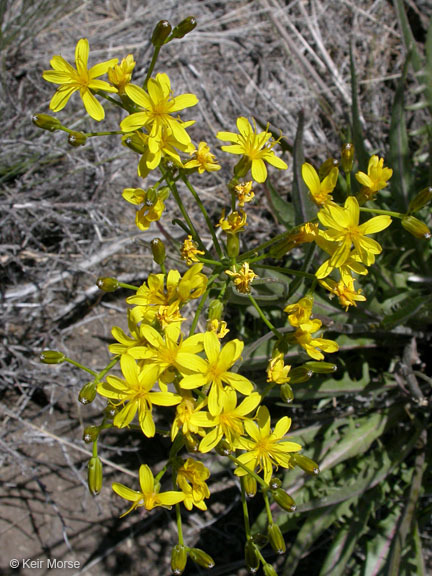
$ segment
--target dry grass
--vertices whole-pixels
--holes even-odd
[[[79,560],[81,567],[75,574],[167,574],[167,556],[173,531],[171,517],[164,512],[118,520],[120,504],[109,489],[110,479],[122,480],[122,468],[138,469],[139,462],[157,463],[159,455],[137,436],[126,449],[121,445],[122,434],[107,434],[101,449],[107,461],[105,488],[96,500],[88,495],[85,478],[89,451],[81,441],[82,425],[91,423],[103,403],[84,409],[77,402],[77,393],[85,381],[82,374],[66,366],[50,367],[38,363],[38,351],[55,346],[92,367],[102,367],[108,358],[106,344],[112,324],[123,322],[123,293],[101,299],[93,283],[97,276],[113,274],[127,281],[142,281],[153,268],[147,242],[154,234],[137,234],[131,211],[121,198],[122,187],[138,185],[135,156],[114,138],[90,141],[83,149],[70,148],[61,134],[44,133],[30,122],[33,112],[47,112],[53,88],[40,78],[52,55],[60,53],[71,60],[77,39],[88,36],[94,61],[133,53],[138,64],[137,80],[144,74],[151,55],[150,34],[155,23],[162,17],[176,23],[189,14],[197,17],[199,26],[191,35],[164,50],[157,69],[169,73],[175,92],[195,92],[200,99],[193,136],[216,145],[216,130],[232,128],[237,115],[256,116],[280,128],[289,142],[294,138],[299,111],[303,108],[306,120],[305,149],[308,156],[318,161],[337,153],[350,105],[349,45],[352,41],[359,79],[362,114],[366,124],[375,126],[370,146],[384,152],[394,83],[400,71],[404,56],[393,7],[385,0],[358,2],[343,0],[184,1],[162,0],[156,3],[133,0],[14,1],[0,3],[2,18],[0,112],[2,123],[0,157],[1,207],[2,324],[1,375],[2,393],[0,438],[3,491],[0,521],[2,573],[8,573],[8,558]],[[206,517],[191,515],[188,522],[188,542],[218,542],[219,564],[212,574],[238,574],[241,566],[225,551],[233,533],[228,502],[234,505],[239,496],[234,482],[220,485]],[[224,174],[220,173],[197,186],[216,214],[223,202]],[[74,97],[63,113],[64,123],[79,131],[88,122],[79,109],[79,99]],[[431,13],[428,2],[408,2],[413,21],[417,18],[419,36]],[[258,204],[253,215],[254,229],[267,236],[274,231],[274,223],[263,216],[263,204]],[[107,106],[107,128],[118,129],[119,114]],[[182,233],[171,226],[172,210],[161,223],[174,236]],[[288,191],[291,179],[288,171],[278,182],[279,189]],[[71,574],[75,571],[61,570],[49,574]],[[241,546],[241,534],[231,548]],[[224,158],[227,175],[231,159]],[[30,574],[46,574],[45,569]]]

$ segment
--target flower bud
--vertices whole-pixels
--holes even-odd
[[[103,411],[105,418],[109,419],[113,419],[117,413],[118,411],[117,407],[109,403]]]
[[[214,567],[215,563],[213,559],[206,553],[202,550],[197,548],[189,548],[189,557],[200,566],[204,567],[209,569]]]
[[[230,258],[236,258],[238,255],[240,250],[240,246],[238,234],[227,234],[227,253]]]
[[[142,154],[146,151],[147,147],[146,143],[140,135],[141,133],[133,133],[135,134],[128,135],[122,139],[122,143],[129,148],[138,154]]]
[[[158,265],[162,266],[164,262],[166,257],[166,253],[165,246],[163,242],[160,238],[155,238],[150,242],[153,259]]]
[[[177,38],[178,39],[182,38],[187,34],[193,30],[197,26],[197,22],[194,16],[189,16],[183,20],[173,29],[172,34],[173,38]]]
[[[277,576],[277,573],[271,564],[264,564],[263,567],[264,576]]]
[[[287,404],[291,403],[294,399],[294,395],[293,391],[291,387],[288,383],[283,383],[280,387],[280,396],[283,402],[287,403]]]
[[[79,397],[78,398],[81,403],[85,405],[91,403],[95,399],[96,395],[96,389],[97,385],[95,381],[91,381],[91,382],[86,383],[82,388],[79,393]]]
[[[282,485],[282,484],[281,480],[277,477],[271,477],[269,484],[269,486],[271,490],[275,490],[279,489]]]
[[[189,434],[185,436],[185,442],[187,451],[191,453],[195,453],[198,452],[199,445],[199,441],[197,437],[191,434]]]
[[[322,180],[327,176],[328,176],[331,171],[333,168],[337,168],[339,164],[338,160],[337,160],[333,158],[329,158],[324,162],[323,162],[319,168],[318,172],[320,180]]]
[[[293,368],[290,372],[290,383],[292,384],[301,383],[309,380],[313,376],[313,371],[305,365],[304,365]]]
[[[100,427],[92,426],[88,426],[84,429],[83,434],[83,441],[87,443],[93,442],[98,439],[100,429],[98,428]]]
[[[281,488],[277,488],[279,489],[272,491],[272,495],[277,504],[283,509],[289,512],[293,512],[296,510],[296,506],[295,502],[291,496]]]
[[[243,477],[243,484],[245,491],[246,495],[250,498],[252,498],[256,495],[257,489],[257,482],[255,478],[249,474],[247,474],[247,475]]]
[[[210,302],[208,310],[208,319],[211,320],[220,320],[222,317],[223,310],[224,308],[223,304],[221,300],[220,300],[215,299]]]
[[[404,229],[405,229],[412,235],[417,238],[422,239],[427,239],[431,238],[431,233],[428,227],[424,223],[413,216],[407,216],[402,219],[401,223]]]
[[[60,129],[62,125],[58,119],[49,115],[45,114],[36,114],[32,116],[32,122],[38,127],[52,132]]]
[[[225,441],[224,439],[219,442],[215,448],[216,452],[222,456],[228,456],[231,452],[231,448],[229,444],[226,440]]]
[[[60,352],[51,350],[46,350],[41,352],[39,357],[40,361],[41,362],[47,364],[59,364],[64,362],[66,358],[64,354]]]
[[[170,24],[167,20],[160,20],[156,25],[153,31],[151,39],[152,44],[156,47],[159,47],[163,45],[170,34],[171,34],[172,28]]]
[[[342,146],[341,153],[341,166],[344,172],[347,173],[351,172],[353,167],[355,149],[353,143],[346,143]]]
[[[71,146],[76,147],[82,146],[86,144],[87,137],[83,133],[79,132],[73,132],[68,135],[68,142]]]
[[[259,532],[254,534],[251,537],[251,539],[256,546],[260,549],[267,545],[268,543],[268,537],[264,534]]]
[[[249,171],[251,167],[251,160],[246,156],[242,156],[238,163],[235,165],[234,170],[234,174],[237,179],[240,179],[245,177]]]
[[[428,204],[432,198],[432,187],[430,186],[420,191],[410,202],[408,212],[415,212],[419,210]]]
[[[116,278],[106,277],[101,277],[97,279],[96,284],[99,289],[104,291],[105,292],[113,292],[119,288],[119,283],[117,279]]]
[[[296,453],[291,454],[291,459],[292,463],[298,466],[307,473],[313,475],[317,475],[320,471],[317,463],[312,460],[306,456]]]
[[[178,576],[182,574],[186,566],[187,560],[187,548],[183,545],[179,544],[174,546],[172,550],[171,557],[171,568],[174,575]]]
[[[102,486],[103,475],[102,466],[102,462],[98,456],[93,456],[90,460],[88,466],[88,486],[91,494],[95,496],[100,493]]]
[[[252,540],[247,540],[245,547],[245,562],[248,569],[250,573],[254,574],[259,570],[260,564],[260,559],[258,554],[258,550],[255,544]]]
[[[308,370],[312,370],[313,373],[317,373],[324,374],[333,373],[337,370],[337,366],[333,363],[316,361],[305,362],[304,367]]]
[[[284,554],[286,551],[286,544],[279,526],[274,523],[270,523],[267,528],[267,532],[270,544],[273,550],[278,554]]]

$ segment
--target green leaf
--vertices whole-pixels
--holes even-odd
[[[424,306],[429,304],[432,300],[432,295],[412,297],[409,293],[406,298],[400,306],[400,308],[394,313],[386,315],[381,322],[381,326],[386,329],[389,329],[405,323],[419,312]]]
[[[317,210],[310,197],[310,194],[303,180],[301,172],[302,166],[304,162],[303,140],[304,124],[304,112],[300,111],[293,152],[293,162],[294,178],[292,192],[292,201],[294,209],[295,219],[295,225],[299,225],[315,218]]]
[[[352,51],[352,46],[350,46],[350,63],[351,79],[352,101],[352,125],[353,143],[355,148],[355,152],[359,162],[360,167],[364,170],[367,169],[369,158],[364,142],[362,125],[360,117],[358,94],[357,78],[355,68],[354,59]]]
[[[289,202],[282,198],[274,187],[271,183],[269,179],[267,179],[266,186],[269,192],[269,199],[274,212],[277,218],[279,223],[283,224],[289,231],[294,225],[295,216],[293,204]]]
[[[386,574],[385,567],[392,541],[397,530],[398,523],[402,513],[402,504],[397,505],[393,505],[392,510],[389,515],[380,522],[376,528],[377,533],[375,537],[368,539],[366,546],[366,556],[362,576],[376,576],[379,574]]]
[[[406,57],[402,75],[398,84],[393,102],[391,124],[389,138],[390,138],[389,163],[394,172],[391,181],[392,196],[395,198],[397,208],[404,213],[407,210],[410,198],[409,198],[412,187],[412,168],[410,160],[410,154],[408,142],[408,137],[404,107],[404,93],[410,55]]]

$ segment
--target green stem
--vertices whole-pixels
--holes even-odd
[[[180,505],[178,502],[175,506],[176,512],[176,520],[178,535],[178,541],[179,545],[184,545],[183,531],[182,528],[181,510]]]
[[[201,313],[210,292],[213,283],[220,274],[215,274],[211,276],[208,282],[206,291],[202,296],[199,304],[195,313],[194,319],[193,319],[189,333],[189,336],[192,336],[195,332],[196,327]]]
[[[276,271],[285,274],[292,275],[313,280],[315,279],[315,275],[305,272],[301,270],[297,270],[270,265],[258,264],[254,268],[261,268]],[[250,260],[249,263],[253,263],[253,260]]]
[[[347,194],[347,196],[350,196],[351,194],[351,172],[347,172],[346,175]]]
[[[121,282],[118,282],[118,285],[123,288],[130,289],[134,291],[136,291],[140,288],[139,287],[125,283]]]
[[[306,273],[313,259],[316,247],[315,243],[312,243],[306,256],[304,263],[302,267],[302,272]],[[294,294],[302,282],[302,278],[298,277],[291,283],[288,296],[288,299]],[[312,277],[315,279],[315,276]]]
[[[241,478],[241,499],[244,518],[245,533],[247,541],[250,538],[251,534],[249,516],[246,497],[246,493],[244,485],[244,480],[245,479]]]
[[[151,62],[145,79],[143,85],[143,89],[147,91],[147,85],[153,71],[162,46],[155,46]]]
[[[208,228],[212,237],[215,248],[220,258],[223,256],[223,253],[219,242],[216,235],[215,230],[211,221],[208,215],[207,211],[197,193],[189,181],[188,177],[183,173],[181,173],[181,178],[193,196],[204,217]]]
[[[228,455],[228,457],[231,461],[241,468],[256,480],[260,485],[263,489],[265,491],[269,489],[269,488],[265,481],[254,471],[250,469],[244,464],[234,456],[232,454]]]
[[[271,525],[273,522],[272,514],[271,510],[268,495],[266,491],[262,493],[264,494],[263,495],[265,506],[268,519],[268,521]]]
[[[397,212],[396,212],[385,210],[370,208],[366,208],[360,207],[360,211],[363,212],[378,214],[387,215],[400,219],[402,219],[407,215]]]
[[[266,317],[263,312],[261,308],[251,294],[248,295],[249,299],[257,311],[260,317],[269,329],[274,333],[276,337],[280,339],[282,336],[281,334]]]
[[[78,362],[67,357],[64,360],[71,364],[90,374],[96,378],[97,378],[98,374],[98,373],[84,366]]]
[[[258,252],[259,252],[278,242],[283,239],[287,236],[286,232],[279,234],[273,238],[253,249],[241,254],[241,261],[248,259],[251,257],[256,257]]]
[[[102,371],[97,374],[96,375],[96,379],[98,383],[105,375],[107,373],[118,363],[121,357],[121,355],[116,355]]]

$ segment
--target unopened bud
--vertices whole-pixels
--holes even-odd
[[[272,495],[277,504],[283,509],[289,512],[293,512],[296,510],[296,506],[295,502],[291,496],[281,488],[277,488],[279,489],[272,491]]]
[[[235,165],[234,170],[234,174],[237,179],[240,179],[245,177],[249,171],[251,167],[251,160],[246,156],[242,156],[238,163]]]
[[[153,259],[158,265],[162,266],[164,262],[166,257],[166,253],[165,246],[163,242],[160,238],[155,238],[150,242]]]
[[[264,576],[277,576],[277,573],[271,564],[264,564],[263,567]]]
[[[98,439],[100,429],[98,428],[100,427],[92,426],[88,426],[84,429],[83,434],[83,441],[87,443],[93,442]]]
[[[227,234],[227,253],[230,258],[236,258],[238,255],[240,250],[240,246],[238,234]]]
[[[92,381],[85,384],[80,391],[79,394],[78,398],[81,403],[85,405],[91,403],[95,399],[96,395],[96,389],[97,385],[95,381]]]
[[[200,566],[204,567],[209,569],[214,567],[215,563],[211,556],[202,550],[197,548],[189,548],[189,557]]]
[[[194,16],[189,16],[183,20],[173,29],[172,34],[173,38],[178,38],[176,39],[183,38],[187,34],[193,30],[197,25],[197,21]]]
[[[185,442],[187,451],[191,453],[195,453],[198,452],[199,446],[199,439],[195,436],[189,434],[185,436]]]
[[[137,133],[132,134],[122,138],[122,143],[129,148],[135,152],[139,154],[143,154],[147,148],[147,144],[143,139],[141,135],[142,133],[137,132]]]
[[[248,569],[250,573],[254,574],[259,570],[260,564],[260,560],[257,548],[255,544],[252,540],[247,540],[245,547],[245,562]]]
[[[333,168],[337,168],[339,164],[338,160],[337,160],[333,158],[329,158],[324,162],[323,162],[319,168],[318,172],[320,180],[322,180],[327,176],[328,176]]]
[[[98,456],[93,456],[90,460],[88,466],[88,486],[91,494],[95,496],[101,492],[103,476],[102,463]]]
[[[179,544],[174,546],[172,550],[171,557],[171,568],[174,575],[179,576],[182,574],[186,566],[187,560],[187,548],[183,545]]]
[[[422,239],[427,239],[431,238],[431,233],[429,229],[424,222],[419,220],[413,216],[407,216],[402,219],[401,223],[404,229],[405,229],[412,235],[417,238]]]
[[[282,484],[281,480],[277,477],[272,476],[269,482],[269,486],[271,490],[275,490],[279,489],[282,485]]]
[[[317,463],[308,457],[301,454],[296,453],[291,455],[291,459],[292,463],[298,466],[307,473],[313,475],[317,475],[320,471]]]
[[[432,198],[432,187],[430,186],[420,191],[410,202],[408,212],[415,212],[419,210],[428,204]]]
[[[208,310],[208,319],[211,320],[220,320],[222,317],[223,310],[224,308],[223,304],[221,300],[217,300],[215,299],[210,302]]]
[[[294,399],[294,394],[290,384],[286,383],[283,383],[280,387],[280,396],[283,402],[287,403],[287,404],[291,403]]]
[[[117,413],[118,411],[117,407],[109,403],[103,411],[105,418],[109,419],[113,419]]]
[[[355,149],[353,143],[346,143],[342,146],[341,153],[341,166],[345,173],[350,173],[353,167]]]
[[[68,135],[68,142],[71,146],[76,147],[82,146],[86,144],[87,137],[83,133],[79,132],[73,132]]]
[[[268,537],[264,534],[259,532],[254,534],[251,537],[251,539],[256,546],[260,549],[267,545],[268,541]]]
[[[58,119],[49,115],[45,114],[36,114],[32,116],[32,122],[38,127],[52,132],[60,129],[62,125]]]
[[[333,363],[316,361],[305,362],[304,367],[308,370],[313,370],[311,372],[324,374],[333,373],[337,370],[337,366]]]
[[[113,292],[119,288],[119,283],[117,279],[116,278],[108,277],[101,277],[97,279],[96,284],[99,289],[104,291],[105,292]]]
[[[245,491],[246,495],[250,498],[252,498],[256,495],[257,489],[257,482],[255,478],[249,474],[247,474],[247,475],[243,477],[243,484]]]
[[[274,523],[270,523],[268,526],[267,532],[270,544],[273,550],[278,554],[284,554],[286,551],[286,544],[279,526]]]
[[[230,444],[224,439],[219,442],[215,448],[216,452],[222,456],[227,456],[231,453],[231,449]]]
[[[49,364],[59,364],[64,362],[66,358],[64,354],[60,352],[51,350],[46,350],[41,352],[39,358],[42,363]]]
[[[156,47],[159,47],[163,45],[170,34],[171,34],[172,28],[170,24],[167,20],[160,20],[156,25],[153,31],[151,39],[152,44]]]
[[[290,383],[293,384],[301,383],[309,380],[313,376],[313,371],[309,368],[304,365],[293,368],[290,372]]]

